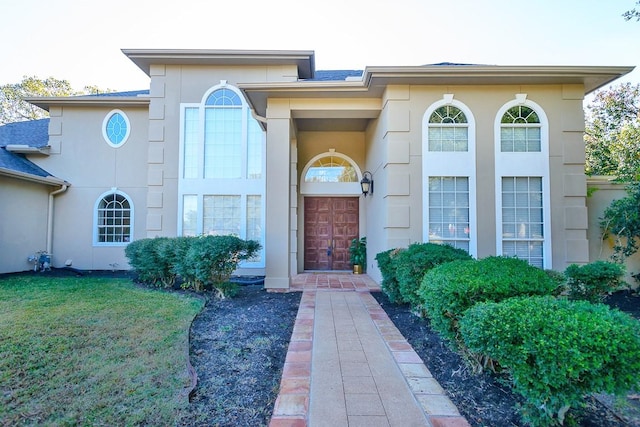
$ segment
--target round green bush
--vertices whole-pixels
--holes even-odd
[[[625,271],[624,265],[600,260],[584,265],[571,264],[565,271],[565,275],[568,279],[566,285],[570,299],[579,300],[587,300],[593,302],[600,302],[610,292],[614,290],[624,283],[623,278]]]
[[[457,261],[441,265],[431,270],[424,276],[418,293],[423,303],[424,310],[430,319],[432,328],[451,342],[457,342],[457,325],[466,310],[479,302],[498,301],[511,297],[522,295],[550,295],[557,285],[544,270],[532,266],[525,261],[515,258],[493,256],[478,260]]]
[[[409,304],[413,307],[419,309],[422,307],[422,299],[418,292],[425,273],[437,266],[453,261],[460,260],[471,260],[472,258],[467,252],[462,249],[451,247],[453,246],[431,243],[415,243],[410,245],[404,250],[398,253],[394,261],[400,297],[400,301]]]
[[[515,390],[525,398],[523,417],[530,425],[541,426],[561,424],[568,409],[581,403],[584,396],[595,392],[622,393],[639,384],[640,374],[640,323],[628,315],[602,304],[595,304],[584,301],[572,301],[545,296],[533,297],[516,297],[497,303],[490,302],[478,304],[466,311],[460,322],[460,333],[468,349],[489,357],[508,370]]]

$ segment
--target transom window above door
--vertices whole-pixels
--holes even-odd
[[[308,169],[304,179],[305,182],[358,182],[357,172],[351,163],[345,159],[340,157],[329,155],[331,156],[322,157],[316,160]]]

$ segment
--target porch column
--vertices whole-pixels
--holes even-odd
[[[290,144],[290,113],[288,100],[269,100],[267,111],[266,166],[266,197],[265,206],[266,210],[265,251],[266,262],[265,269],[265,288],[278,289],[288,289],[290,284],[290,229],[290,157],[291,153]]]

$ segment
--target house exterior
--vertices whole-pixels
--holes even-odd
[[[263,250],[259,257],[243,264],[239,274],[265,275],[265,287],[288,289],[291,277],[302,271],[350,270],[348,248],[351,238],[367,236],[368,245],[367,273],[375,280],[381,280],[374,255],[384,250],[427,241],[447,243],[467,250],[475,257],[512,254],[543,268],[562,270],[571,263],[588,263],[593,257],[588,236],[587,179],[585,173],[583,96],[632,71],[632,67],[433,65],[402,67],[368,67],[363,70],[316,71],[314,51],[158,50],[123,50],[124,54],[150,77],[149,91],[57,98],[36,98],[28,101],[49,111],[50,119],[38,123],[7,125],[24,128],[16,135],[0,127],[0,218],[0,273],[30,269],[27,256],[41,249],[52,253],[52,266],[93,270],[129,268],[123,251],[129,241],[148,237],[231,233],[261,242]],[[372,190],[364,197],[360,183],[364,176],[373,181]]]

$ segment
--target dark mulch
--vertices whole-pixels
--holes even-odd
[[[191,362],[198,375],[198,383],[191,396],[189,408],[180,418],[178,426],[267,426],[270,419],[277,394],[287,350],[302,293],[268,293],[259,285],[242,285],[237,296],[226,300],[209,299],[203,311],[194,319],[190,335]]]

